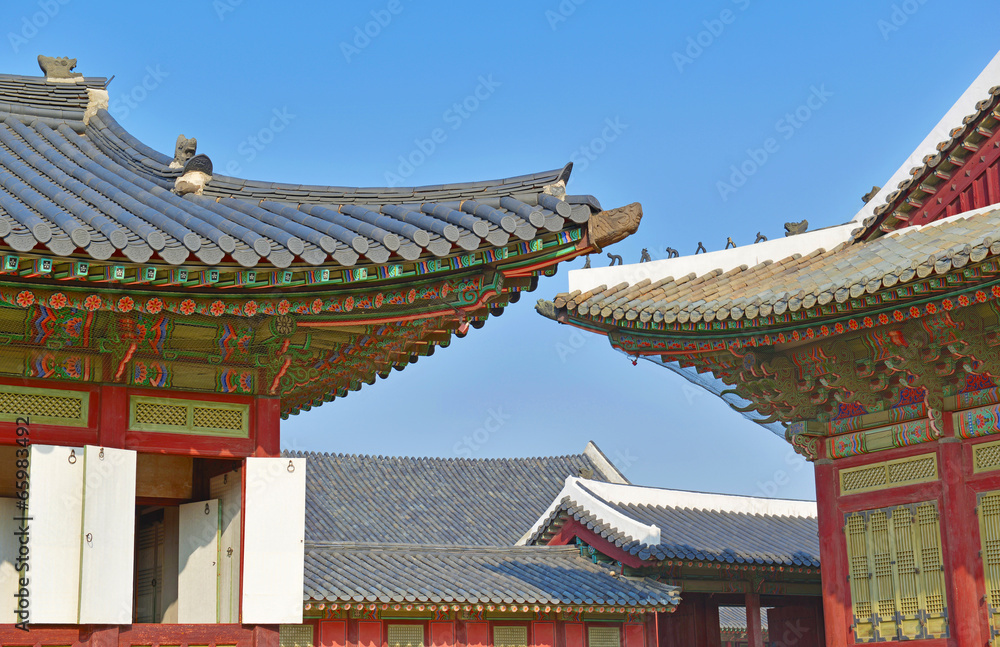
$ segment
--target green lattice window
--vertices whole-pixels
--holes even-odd
[[[850,586],[854,620],[853,627],[857,643],[934,638],[947,636],[947,615],[938,511],[936,501],[849,513],[845,517],[844,530],[848,556]]]

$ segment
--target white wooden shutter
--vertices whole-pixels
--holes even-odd
[[[179,505],[178,599],[178,624],[209,624],[218,622],[218,572],[220,519],[219,514],[219,501],[214,500]]]
[[[135,451],[86,446],[84,460],[84,490],[83,535],[80,572],[80,624],[132,624],[135,511],[136,455]]]
[[[240,535],[242,487],[241,472],[237,470],[232,472],[216,476],[210,480],[210,497],[219,500],[221,515],[221,526],[219,554],[219,623],[239,623],[240,587]]]
[[[58,446],[31,445],[29,512],[31,517],[29,594],[31,624],[77,624],[79,611],[81,526],[83,511],[84,449]]]
[[[304,531],[305,483],[306,461],[300,458],[252,458],[246,459],[246,486],[242,622],[248,624],[302,624],[303,606]]]
[[[0,498],[0,602],[0,624],[13,624],[19,622],[15,613],[16,602],[15,597],[18,591],[19,574],[15,569],[16,562],[19,550],[19,538],[15,534],[21,524],[13,519],[22,515],[17,506],[18,500],[14,499]],[[30,579],[33,575],[25,572],[24,576]]]

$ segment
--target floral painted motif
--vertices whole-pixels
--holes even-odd
[[[225,303],[220,300],[216,300],[211,304],[210,308],[210,312],[213,316],[218,317],[225,313],[226,309]]]
[[[245,315],[252,317],[257,313],[258,309],[258,305],[255,301],[251,300],[245,303],[243,309]]]
[[[49,297],[49,304],[52,308],[57,309],[61,309],[65,307],[67,303],[67,299],[65,294],[61,293],[55,293]]]
[[[119,299],[117,304],[118,310],[124,313],[130,312],[134,306],[134,302],[132,298],[127,296],[124,296]]]
[[[195,310],[196,306],[195,302],[191,299],[186,299],[181,302],[180,306],[180,310],[183,314],[188,315],[192,314]]]
[[[156,314],[160,312],[164,307],[163,301],[159,298],[154,297],[150,299],[146,302],[146,312],[150,314]]]
[[[84,307],[88,310],[93,312],[101,308],[103,304],[103,300],[100,296],[96,295],[88,295],[84,301]]]
[[[318,314],[322,311],[323,307],[323,303],[322,299],[316,298],[312,303],[312,311],[314,314]]]
[[[279,315],[286,315],[289,313],[291,305],[289,301],[285,299],[280,300],[278,303],[276,308]]]
[[[34,294],[30,291],[25,290],[18,293],[16,298],[17,304],[23,308],[26,308],[34,304],[35,300]]]

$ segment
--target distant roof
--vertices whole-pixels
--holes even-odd
[[[588,196],[561,200],[572,167],[491,181],[399,188],[364,188],[286,184],[246,180],[215,173],[205,156],[196,167],[210,178],[201,190],[179,189],[178,179],[187,174],[188,167],[171,168],[172,158],[135,139],[108,114],[105,79],[82,78],[77,82],[54,82],[41,77],[0,75],[0,237],[13,249],[25,252],[39,245],[62,257],[81,249],[97,262],[119,253],[133,263],[161,260],[167,264],[198,263],[211,266],[229,259],[244,267],[284,268],[296,263],[311,266],[327,263],[347,267],[360,263],[412,262],[421,256],[436,259],[530,241],[586,223],[598,203]]]
[[[552,502],[567,476],[590,475],[593,479],[622,483],[627,481],[591,442],[584,453],[569,456],[498,459],[389,457],[295,452],[289,455],[307,457],[306,540],[314,542],[382,543],[482,546],[512,546]]]
[[[523,539],[529,544],[543,543],[567,517],[574,519],[623,550],[643,560],[681,559],[714,562],[819,567],[818,525],[815,502],[700,493],[627,485],[611,484],[570,477],[552,505],[536,522],[533,531]]]
[[[346,545],[309,542],[305,547],[305,600],[393,603],[468,603],[574,605],[616,605],[647,607],[671,607],[679,603],[679,589],[650,579],[611,575],[607,566],[582,558],[576,547],[484,547],[400,545]]]
[[[723,632],[745,634],[747,630],[746,613],[745,607],[719,607],[720,627]],[[767,609],[762,607],[761,612],[762,629],[766,633],[768,628]]]

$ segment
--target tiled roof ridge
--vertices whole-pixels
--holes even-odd
[[[908,187],[927,171],[936,167],[943,159],[942,153],[961,141],[969,125],[981,118],[985,118],[996,104],[1000,89],[996,82],[1000,79],[1000,53],[997,53],[899,167],[852,219],[855,224],[864,228],[865,237],[869,237],[883,222],[890,205],[898,200]]]
[[[313,457],[318,458],[322,457],[374,461],[428,461],[448,463],[478,464],[485,463],[508,463],[547,460],[557,460],[572,459],[589,460],[585,453],[547,456],[506,457],[472,458],[458,457],[416,456],[388,455],[340,453],[303,450],[283,450],[282,456],[308,458]]]
[[[306,549],[328,549],[347,552],[372,552],[370,551],[433,553],[465,552],[489,554],[505,554],[527,552],[535,554],[575,554],[580,551],[573,545],[559,546],[513,545],[496,546],[488,545],[439,544],[345,542],[306,540],[305,545]]]
[[[644,505],[648,506],[748,514],[763,516],[817,518],[816,501],[773,498],[721,493],[714,493],[673,489],[631,484],[627,485],[606,483],[577,478],[578,484],[594,495],[612,504],[621,505]],[[643,497],[643,501],[629,500],[619,496],[608,496],[616,493],[621,494],[626,492],[665,495],[669,497],[678,497],[686,501],[702,500],[707,505],[678,505],[665,501],[654,500],[650,497]],[[755,509],[759,504],[765,512]],[[772,509],[776,512],[767,512]]]
[[[653,283],[631,295],[631,288],[617,286],[612,291],[603,286],[581,293],[577,290],[557,294],[553,301],[564,304],[566,312],[580,317],[649,322],[656,324],[688,323],[765,318],[829,303],[834,300],[841,303],[868,293],[925,279],[932,273],[941,274],[1000,254],[1000,241],[996,240],[994,221],[1000,219],[1000,205],[990,205],[923,225],[907,227],[877,238],[792,254],[780,259],[724,273],[724,281],[703,281],[702,276],[716,275],[719,270],[710,270],[695,279],[688,275],[667,284]],[[957,242],[947,237],[961,233],[964,238]],[[621,304],[623,292],[629,294],[629,300]]]
[[[305,185],[234,177],[217,172],[212,174],[212,182],[205,187],[205,195],[214,198],[230,197],[248,199],[247,193],[259,192],[264,199],[312,204],[322,197],[324,205],[341,198],[345,203],[377,203],[381,199],[391,199],[394,204],[418,204],[424,202],[441,202],[447,195],[430,195],[450,192],[455,193],[472,190],[538,193],[547,185],[561,180],[567,184],[574,165],[570,162],[562,167],[520,175],[465,182],[393,187],[365,186]],[[150,146],[130,133],[105,109],[99,109],[88,125],[87,132],[102,139],[107,146],[101,149],[117,163],[155,182],[168,180],[171,185],[181,170],[169,167],[172,158]],[[137,160],[129,149],[139,152],[144,158]],[[476,196],[480,201],[490,196]]]

